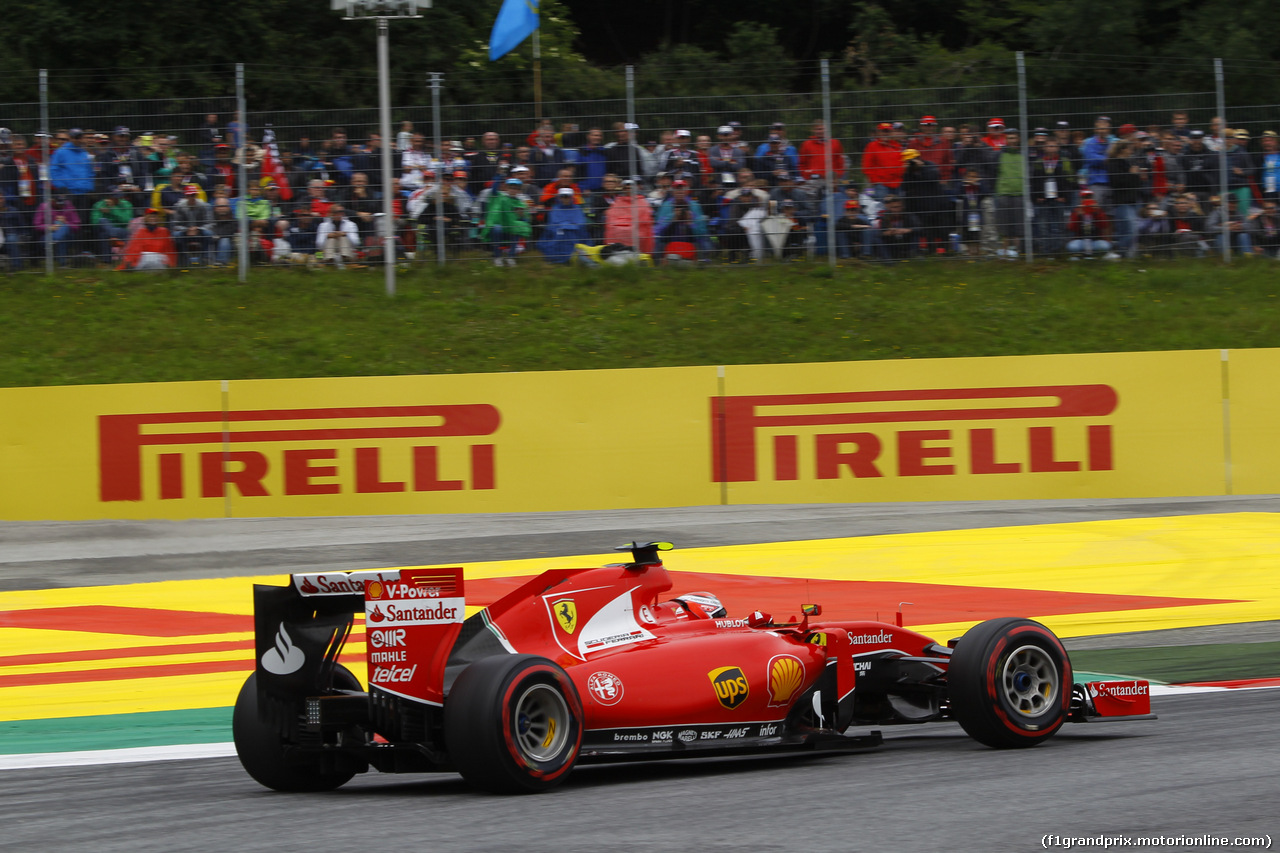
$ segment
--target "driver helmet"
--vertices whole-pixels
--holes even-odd
[[[674,600],[680,602],[690,614],[697,618],[723,618],[727,616],[727,610],[716,596],[708,592],[700,591],[677,596]]]

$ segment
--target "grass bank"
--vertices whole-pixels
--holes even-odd
[[[153,275],[87,271],[53,278],[9,276],[0,283],[0,387],[239,378],[422,374],[1156,350],[1280,346],[1280,265],[1268,259],[1246,259],[1230,268],[1212,260],[1143,264],[1059,263],[1034,266],[983,261],[840,267],[798,265],[657,270],[552,268],[533,261],[513,271],[478,265],[416,268],[400,274],[398,297],[385,297],[381,270],[324,271],[253,269],[251,283],[241,285],[226,271]]]

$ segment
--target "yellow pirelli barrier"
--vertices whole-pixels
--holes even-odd
[[[1271,390],[1280,350],[1200,351],[499,374],[209,382],[0,390],[0,517],[7,520],[306,516],[538,511],[728,504],[1179,496],[1280,492],[1280,399]]]
[[[1194,351],[729,367],[715,416],[721,424],[715,448],[717,479],[726,485],[729,503],[760,503],[1135,497],[1221,494],[1224,488],[1224,432],[1221,361],[1219,351]]]
[[[710,416],[707,402],[717,391],[715,367],[640,370],[253,381],[2,390],[0,394],[0,516],[9,519],[254,517],[534,511],[713,504],[720,498],[706,463]]]
[[[1227,462],[1229,494],[1267,494],[1280,493],[1280,394],[1277,390],[1280,374],[1280,349],[1226,350],[1222,354],[1226,388],[1224,393],[1229,431]]]

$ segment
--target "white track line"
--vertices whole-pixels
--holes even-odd
[[[158,761],[230,757],[235,755],[234,743],[226,743],[138,747],[132,748],[54,753],[41,753],[0,755],[0,771],[8,770],[63,767],[90,766]]]

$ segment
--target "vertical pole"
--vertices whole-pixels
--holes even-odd
[[[390,156],[391,132],[389,71],[389,25],[387,17],[378,17],[377,22],[377,58],[378,64],[380,132],[382,136],[381,158],[383,203],[382,231],[384,276],[386,295],[393,298],[396,294],[396,258],[394,205]]]
[[[238,282],[246,283],[249,260],[249,229],[246,203],[248,198],[247,147],[248,128],[244,89],[244,63],[236,63],[236,87],[237,117],[240,127],[240,146],[237,153],[239,161],[237,182],[240,200],[237,210],[239,242],[238,251]]]
[[[1034,256],[1034,241],[1032,236],[1033,220],[1034,215],[1031,200],[1030,173],[1030,155],[1029,146],[1031,137],[1029,129],[1029,118],[1027,104],[1027,93],[1024,52],[1018,51],[1016,55],[1018,90],[1020,133],[1020,161],[1023,189],[1022,197],[1023,207],[1023,251],[1027,263],[1032,263]]]
[[[39,91],[41,114],[41,127],[43,135],[41,142],[42,161],[38,169],[38,175],[41,179],[43,203],[46,209],[44,236],[45,270],[47,275],[52,275],[54,270],[53,241],[53,233],[50,227],[53,212],[52,197],[52,183],[50,177],[50,141],[48,98],[48,69],[39,69]],[[45,173],[39,176],[40,171]]]
[[[543,116],[542,85],[540,39],[540,18],[539,27],[534,30],[532,38],[533,60],[533,73],[535,108],[537,122],[540,126]]]
[[[636,126],[634,87],[634,65],[627,65],[625,71],[627,110],[626,128],[632,128]],[[622,177],[634,181],[639,180],[636,147],[636,130],[627,129],[628,153],[630,174]],[[629,201],[632,207],[631,224],[631,245],[636,252],[640,252],[638,229],[638,222],[635,212],[635,197],[636,183],[630,184]]]
[[[1219,208],[1223,226],[1223,245],[1222,254],[1224,263],[1230,264],[1232,260],[1231,234],[1228,229],[1231,213],[1231,199],[1228,193],[1229,171],[1226,153],[1226,130],[1229,126],[1226,119],[1225,82],[1222,58],[1214,58],[1214,65],[1216,89],[1217,113],[1221,119],[1223,134],[1223,150],[1219,154]]]
[[[824,58],[821,62],[821,76],[823,107],[823,120],[826,130],[825,169],[826,173],[826,196],[821,204],[825,210],[828,267],[835,268],[837,264],[836,239],[836,227],[834,159],[833,145],[835,137],[833,131],[831,106],[829,61]]]
[[[442,149],[442,118],[440,106],[440,79],[442,75],[438,72],[431,72],[433,139],[438,162],[440,163],[436,184],[435,202],[436,212],[436,244],[438,265],[444,266],[446,259],[444,212],[444,201],[443,194],[445,161]],[[502,190],[495,181],[492,194],[495,195]]]

